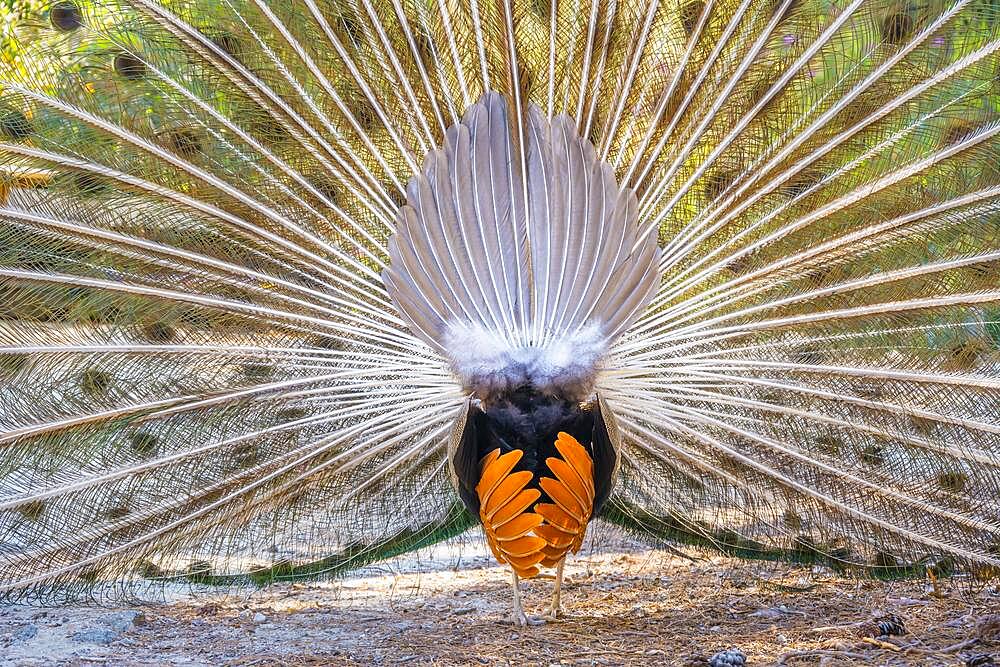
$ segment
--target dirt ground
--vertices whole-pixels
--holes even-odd
[[[276,585],[239,597],[181,599],[168,604],[117,609],[85,607],[0,607],[0,665],[398,665],[708,665],[708,657],[720,649],[738,648],[748,656],[748,665],[961,665],[977,654],[993,655],[1000,663],[1000,587],[974,590],[957,580],[932,586],[927,582],[857,582],[791,565],[751,569],[734,560],[712,558],[693,563],[656,550],[593,554],[570,561],[564,599],[567,619],[519,629],[507,624],[510,598],[508,574],[481,555],[466,559],[462,568],[425,572],[383,572],[335,583]],[[537,579],[525,584],[528,613],[543,613],[552,580]],[[890,613],[899,616],[909,634],[874,639],[871,620]]]

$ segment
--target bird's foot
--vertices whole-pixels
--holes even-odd
[[[564,573],[565,557],[557,563],[555,582],[548,612],[545,617],[550,620],[556,620],[561,617],[566,617],[561,606],[561,590],[564,577]]]
[[[513,612],[511,615],[512,624],[516,627],[520,627],[537,626],[546,624],[550,619],[547,615],[543,616],[528,616],[522,611],[518,610]]]
[[[513,599],[513,610],[511,617],[514,626],[519,627],[525,627],[531,625],[542,625],[547,621],[543,618],[532,616],[530,617],[525,614],[520,593],[518,576],[516,571],[512,571]]]
[[[512,622],[515,627],[526,627],[528,624],[528,618],[522,609],[517,609],[512,612],[511,617]]]
[[[555,621],[561,619],[565,619],[566,615],[563,609],[557,605],[550,607],[544,617],[547,621]]]
[[[529,616],[519,609],[517,609],[510,615],[510,619],[516,628],[525,628],[531,625],[544,625],[554,619],[547,614],[543,616]]]

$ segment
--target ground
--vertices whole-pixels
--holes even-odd
[[[121,608],[23,606],[0,608],[0,665],[476,665],[708,665],[708,657],[721,649],[738,648],[748,656],[748,665],[962,665],[974,654],[994,655],[1000,663],[1000,587],[971,587],[968,582],[857,582],[795,566],[771,566],[761,571],[721,557],[692,562],[659,551],[629,550],[580,556],[566,568],[570,579],[563,596],[568,619],[517,629],[507,623],[510,595],[508,574],[481,555],[467,558],[462,568],[424,572],[392,571],[331,583],[274,585],[240,597],[181,599],[153,606]],[[526,584],[528,613],[541,613],[547,602],[552,580],[538,579]],[[875,639],[871,620],[891,613],[899,616],[909,634]]]

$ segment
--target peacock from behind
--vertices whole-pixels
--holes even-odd
[[[681,542],[751,558],[796,560],[874,576],[920,575],[928,565],[995,578],[1000,554],[1000,10],[987,0],[499,1],[490,0],[60,1],[22,21],[23,59],[0,70],[0,587],[6,598],[122,595],[164,580],[229,585],[335,574],[457,535],[481,523],[493,552],[519,577],[562,566],[594,517],[619,525],[652,542]]]

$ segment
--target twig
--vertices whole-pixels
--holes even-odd
[[[939,599],[943,599],[947,597],[946,593],[941,591],[938,578],[931,567],[926,567],[926,573],[931,583],[931,590],[930,594],[934,597]]]
[[[788,659],[824,656],[848,658],[862,660],[867,660],[871,657],[866,655],[847,651],[828,649],[812,649],[810,650],[801,650],[788,652],[778,657],[777,665],[784,665]]]
[[[879,648],[896,652],[900,652],[902,649],[898,645],[876,639],[870,637],[860,638],[861,642],[873,645]]]
[[[940,653],[953,653],[973,645],[981,640],[977,637],[973,637],[939,650]]]
[[[569,653],[560,653],[558,656],[560,660],[581,657],[587,657],[593,655],[610,655],[617,656],[630,655],[630,653],[623,653],[619,651],[607,649],[587,649],[589,650]]]

